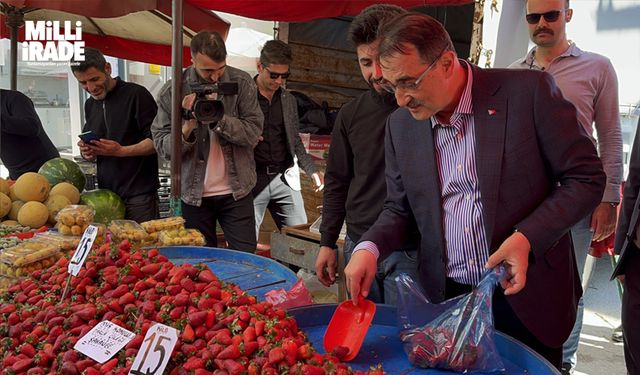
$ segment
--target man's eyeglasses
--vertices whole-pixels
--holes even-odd
[[[412,92],[416,91],[421,83],[428,73],[430,71],[436,66],[436,64],[442,56],[446,49],[445,48],[434,60],[419,76],[414,82],[410,79],[404,79],[394,84],[387,80],[383,78],[380,83],[382,88],[390,93],[394,93],[398,90]]]
[[[562,13],[566,10],[556,10],[543,13],[532,13],[526,14],[526,19],[529,24],[536,24],[540,21],[541,17],[544,17],[545,21],[550,23],[555,22],[559,19],[561,13]]]
[[[290,71],[288,71],[284,73],[280,73],[272,72],[269,68],[265,67],[263,68],[268,71],[270,75],[270,78],[274,80],[280,78],[278,77],[282,77],[282,79],[287,79],[290,75],[291,74]]]

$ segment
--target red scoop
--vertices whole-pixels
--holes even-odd
[[[352,300],[344,301],[338,305],[330,321],[324,336],[323,345],[326,352],[333,353],[343,361],[350,361],[356,357],[361,347],[376,311],[376,306],[372,301],[359,297],[357,306],[354,306]]]

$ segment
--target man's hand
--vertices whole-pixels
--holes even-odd
[[[365,298],[368,296],[370,288],[375,276],[377,269],[377,260],[374,254],[367,250],[357,251],[356,247],[348,264],[345,268],[346,286],[352,298],[353,304],[357,306],[358,296],[361,295]]]
[[[124,150],[123,146],[116,141],[103,138],[97,141],[92,141],[88,146],[91,150],[94,155],[111,156],[123,156]]]
[[[194,93],[192,93],[185,96],[182,101],[182,108],[185,110],[192,110],[194,104],[196,99],[196,94]]]
[[[317,172],[312,174],[312,178],[316,187],[315,192],[318,192],[323,190],[324,186],[324,174],[321,172]]]
[[[593,233],[593,241],[602,241],[611,235],[615,229],[617,218],[617,208],[612,206],[607,202],[601,202],[593,212],[591,220],[591,230]]]
[[[502,262],[504,263],[507,274],[506,278],[500,282],[505,291],[505,295],[512,295],[517,293],[525,287],[526,283],[526,278],[528,266],[528,258],[531,247],[527,238],[520,232],[515,232],[505,240],[497,250],[489,257],[485,267],[487,270],[493,268]]]
[[[321,246],[315,264],[315,269],[318,280],[324,285],[328,287],[335,283],[336,276],[337,260],[337,251],[327,246]]]
[[[96,158],[96,154],[94,154],[93,150],[88,146],[90,145],[84,142],[85,141],[80,140],[77,144],[79,147],[81,155],[85,160],[90,161],[94,161]]]

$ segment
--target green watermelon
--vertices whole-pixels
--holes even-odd
[[[58,157],[44,163],[39,170],[38,173],[46,177],[52,187],[61,182],[68,182],[73,185],[81,192],[83,191],[86,183],[86,177],[77,164],[71,160]]]
[[[123,201],[117,194],[110,190],[106,189],[97,189],[82,193],[80,197],[80,203],[92,207],[95,211],[94,222],[108,225],[113,220],[120,219],[124,219],[125,215],[125,206]]]

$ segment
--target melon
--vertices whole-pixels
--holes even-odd
[[[78,164],[71,160],[58,157],[45,162],[41,167],[38,172],[39,173],[46,177],[52,186],[59,184],[61,182],[68,182],[75,186],[80,192],[84,189],[86,182],[86,178]]]
[[[35,201],[29,201],[24,204],[20,209],[18,213],[18,221],[21,225],[28,226],[32,228],[38,228],[44,225],[47,221],[49,216],[49,212],[47,208],[43,203]]]
[[[48,221],[53,224],[57,221],[56,218],[60,210],[70,205],[71,203],[67,197],[63,195],[50,195],[45,204],[49,212],[49,216]]]
[[[110,190],[106,189],[97,189],[82,193],[80,197],[80,203],[92,207],[95,211],[94,222],[105,224],[109,224],[113,220],[123,219],[125,215],[125,206],[123,201],[117,194]]]
[[[12,202],[12,206],[10,211],[7,217],[11,220],[17,220],[19,209],[24,205],[24,201],[16,200]]]
[[[49,194],[50,196],[55,195],[62,195],[68,198],[71,204],[78,204],[80,200],[80,191],[72,184],[68,182],[62,182],[55,185],[51,190]]]
[[[34,172],[27,172],[20,176],[16,181],[13,187],[15,194],[18,199],[26,202],[31,201],[44,202],[46,199],[50,190],[50,184],[46,177]]]
[[[0,193],[9,194],[10,187],[8,182],[3,178],[0,178]]]
[[[0,223],[1,224],[8,226],[15,226],[20,224],[15,220],[6,220],[1,222]]]
[[[16,197],[14,189],[15,184],[9,187],[9,196],[12,201],[15,201],[20,200]]]
[[[0,192],[0,218],[4,217],[5,216],[11,211],[12,205],[11,198],[10,200],[9,196],[2,192]]]

